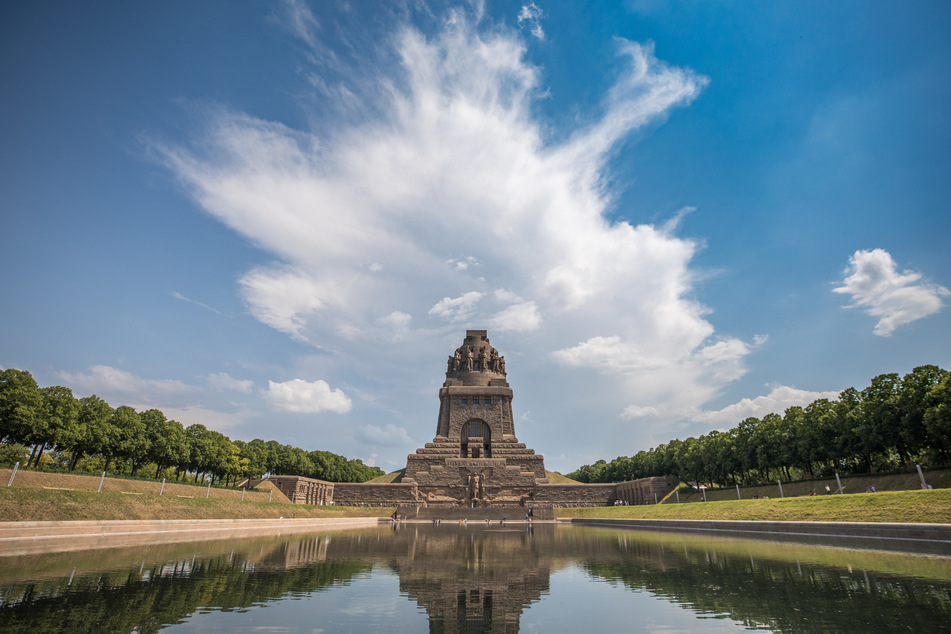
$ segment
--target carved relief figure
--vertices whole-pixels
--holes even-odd
[[[453,371],[458,371],[462,365],[461,353],[458,348],[453,355]]]
[[[465,358],[465,371],[473,371],[473,354],[471,348],[467,348]]]
[[[485,372],[487,369],[487,363],[486,352],[485,348],[482,348],[479,353],[479,359],[478,357],[479,364],[479,368],[481,372]]]
[[[490,363],[490,367],[493,372],[499,372],[499,356],[497,350],[493,348],[491,352]]]
[[[505,367],[505,363],[504,356],[500,356],[498,366],[499,364],[499,368],[498,372],[504,375],[506,374]]]

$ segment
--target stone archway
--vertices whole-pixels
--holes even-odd
[[[462,426],[460,437],[461,446],[460,457],[467,458],[487,458],[491,457],[491,430],[488,424],[484,421],[480,419],[471,419]]]

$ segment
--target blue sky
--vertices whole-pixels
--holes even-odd
[[[564,471],[707,431],[867,384],[874,375],[949,362],[949,206],[951,202],[951,10],[945,2],[669,3],[649,0],[624,2],[444,3],[313,2],[21,3],[0,8],[0,161],[0,298],[0,366],[30,370],[41,385],[65,384],[80,396],[96,393],[114,406],[157,407],[184,424],[202,423],[237,440],[258,437],[359,458],[391,471],[433,436],[446,358],[471,328],[485,329],[507,361],[520,440],[546,456],[548,468]]]

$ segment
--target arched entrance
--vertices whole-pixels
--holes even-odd
[[[489,425],[479,419],[472,419],[464,424],[461,431],[461,457],[468,458],[486,458],[491,457],[491,431]]]

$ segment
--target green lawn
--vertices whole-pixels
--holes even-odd
[[[557,518],[683,519],[710,520],[891,522],[936,523],[951,523],[951,489],[936,489],[924,491],[900,491],[807,497],[748,500],[716,501],[702,503],[650,505],[621,507],[600,507],[565,509],[555,509]]]
[[[21,487],[1,487],[0,492],[0,521],[68,521],[73,520],[196,519],[304,518],[390,516],[396,509],[383,507],[349,507],[296,505],[286,502],[265,502],[230,499],[181,498],[169,495],[130,495],[117,492],[100,492],[37,489]]]

